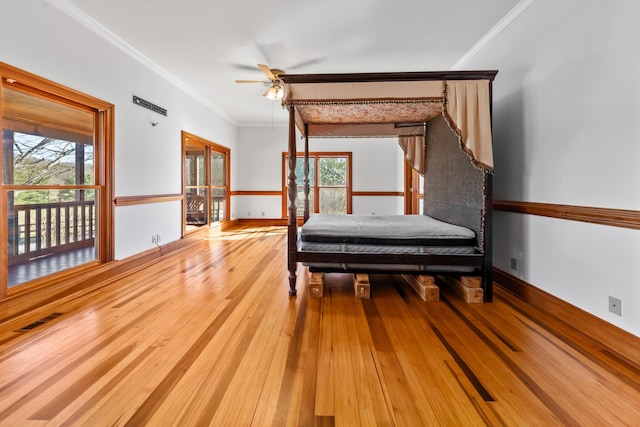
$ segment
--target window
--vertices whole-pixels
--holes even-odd
[[[185,132],[182,136],[184,159],[184,194],[185,206],[184,213],[185,217],[184,224],[187,231],[206,225],[210,225],[228,219],[229,193],[229,179],[230,175],[229,164],[230,150],[224,147]]]
[[[46,278],[61,271],[92,263],[106,262],[113,259],[111,212],[111,164],[107,164],[107,159],[111,159],[113,106],[0,63],[2,119],[2,149],[1,153],[2,179],[0,190],[0,214],[2,235],[7,237],[1,260],[4,273],[0,277],[0,295],[5,295],[17,285],[35,281],[43,282]]]
[[[309,153],[309,213],[351,213],[351,153],[342,153],[320,152],[318,153]],[[304,153],[296,153],[296,167],[297,199],[296,203],[297,215],[301,218],[304,214]],[[283,153],[283,217],[288,217],[288,195],[287,191],[288,177],[288,153]]]

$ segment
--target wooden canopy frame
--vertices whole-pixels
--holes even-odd
[[[288,247],[289,295],[296,296],[297,262],[335,262],[365,264],[428,264],[433,265],[472,266],[481,269],[485,301],[492,301],[491,210],[492,164],[475,163],[474,153],[466,150],[462,143],[462,132],[449,120],[450,127],[461,137],[461,148],[469,154],[473,163],[483,170],[482,196],[483,204],[478,253],[470,255],[436,255],[432,254],[400,255],[389,254],[323,253],[302,251],[298,249],[296,162],[296,128],[304,139],[304,222],[309,218],[308,137],[386,137],[416,134],[416,128],[426,133],[424,124],[438,114],[447,115],[446,106],[435,113],[430,103],[447,104],[447,82],[484,81],[488,90],[487,115],[489,132],[491,125],[491,107],[492,85],[497,71],[484,71],[403,72],[397,73],[316,74],[289,74],[281,75],[286,90],[282,105],[289,111],[288,161]],[[338,113],[331,112],[333,107],[351,105],[358,107],[352,117],[344,109]],[[394,110],[400,111],[400,115],[396,117]],[[489,154],[491,149],[489,133]],[[364,105],[368,110],[363,112]],[[310,107],[314,110],[306,111]]]

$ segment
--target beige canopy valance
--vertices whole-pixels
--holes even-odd
[[[471,158],[474,164],[489,171],[493,168],[491,130],[491,83],[497,71],[453,71],[449,72],[337,74],[313,75],[282,75],[285,91],[282,105],[293,107],[296,126],[305,137],[395,137],[424,135],[424,123],[439,115],[444,115],[453,131],[459,136],[461,147]],[[408,155],[407,144],[401,139],[400,144]],[[411,147],[410,152],[422,153],[422,150]],[[404,139],[415,144],[419,139]]]

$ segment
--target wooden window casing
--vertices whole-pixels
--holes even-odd
[[[57,137],[63,137],[65,133],[74,132],[75,121],[73,115],[58,117],[45,110],[38,111],[38,106],[30,105],[12,104],[10,108],[16,111],[3,111],[3,95],[6,87],[17,93],[22,93],[33,99],[42,99],[70,107],[84,114],[89,113],[94,115],[92,134],[88,135],[94,146],[93,184],[60,186],[55,189],[81,190],[94,190],[96,195],[96,258],[94,262],[75,267],[36,279],[23,285],[8,289],[8,242],[0,243],[0,298],[16,292],[22,292],[52,282],[56,276],[71,277],[75,271],[82,272],[114,259],[113,223],[114,115],[114,105],[6,64],[0,62],[0,129],[6,130],[6,126],[14,126],[15,118],[20,114],[37,118],[37,122],[30,124],[23,122],[25,129],[32,125],[34,129],[45,130]],[[0,235],[8,236],[9,193],[13,191],[34,190],[34,186],[9,184],[3,175],[0,193]],[[3,174],[12,160],[7,157],[10,150],[5,150],[3,142],[3,149],[0,153],[0,165],[4,165]]]

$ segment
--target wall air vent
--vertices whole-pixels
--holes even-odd
[[[167,110],[152,103],[143,99],[133,95],[133,103],[148,109],[164,116],[167,116]]]

